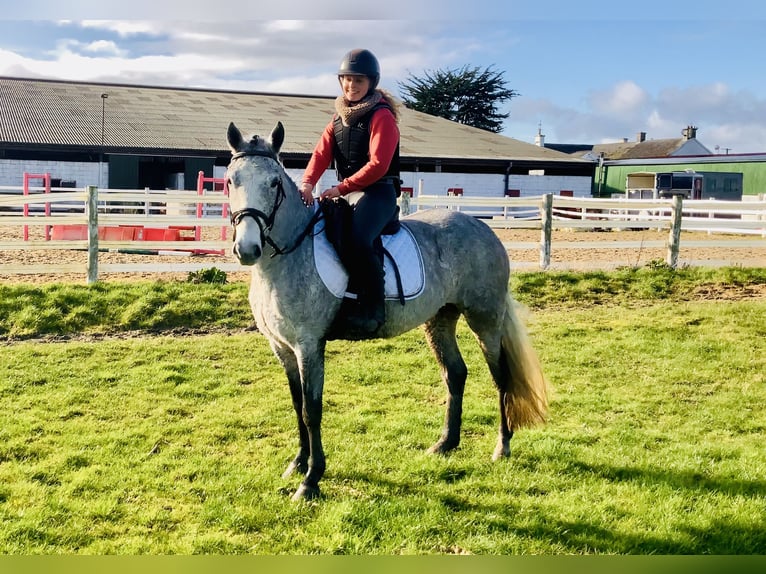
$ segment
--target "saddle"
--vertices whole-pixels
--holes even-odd
[[[334,199],[324,199],[320,201],[320,208],[322,212],[324,221],[324,230],[328,240],[335,250],[342,264],[349,276],[349,292],[355,292],[355,285],[360,281],[353,272],[353,268],[350,248],[351,242],[351,223],[354,211],[352,206],[341,197]],[[381,236],[397,234],[401,227],[399,216],[400,209],[397,205],[394,214],[378,236],[373,242],[373,248],[380,259],[381,267],[384,261],[384,257],[387,257],[394,271],[400,303],[405,304],[404,290],[398,266],[392,255],[385,249]]]

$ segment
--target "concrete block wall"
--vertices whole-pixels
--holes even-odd
[[[539,175],[511,175],[509,178],[509,189],[519,189],[521,197],[534,196],[549,194],[560,195],[561,190],[567,190],[572,191],[574,197],[591,197],[591,178],[586,176],[561,176]]]
[[[38,175],[48,173],[53,178],[76,181],[76,187],[80,188],[90,185],[99,185],[99,164],[92,162],[65,162],[30,160],[0,160],[0,185],[23,187],[23,176],[25,172]],[[105,162],[101,167],[101,175],[102,187],[106,187],[108,180],[108,166]],[[41,186],[41,180],[34,180],[30,184],[36,187]]]
[[[422,190],[425,195],[447,195],[449,188],[462,188],[464,197],[503,197],[505,192],[504,187],[504,176],[499,174],[480,174],[401,172],[402,187],[411,187],[417,195],[421,180],[423,180]],[[520,189],[522,197],[543,195],[549,193],[559,195],[561,190],[572,190],[575,197],[589,197],[591,193],[591,178],[582,176],[510,175],[508,189]],[[334,170],[327,170],[316,186],[320,191],[335,185],[337,181]],[[303,170],[291,169],[287,172],[296,183],[301,181]]]
[[[504,176],[499,174],[479,174],[402,172],[403,187],[411,187],[417,195],[420,185],[420,180],[423,180],[422,192],[427,195],[447,195],[448,188],[462,188],[464,197],[504,197]],[[42,161],[0,160],[0,186],[23,186],[23,172],[38,174],[50,173],[52,178],[75,181],[78,188],[90,185],[99,185],[99,164],[91,162],[64,162]],[[543,195],[549,193],[559,195],[561,190],[572,190],[575,197],[587,197],[591,195],[591,178],[583,176],[513,175],[509,177],[508,189],[519,189],[522,197]],[[337,183],[334,170],[328,170],[319,181],[317,187],[321,190],[328,188]],[[104,162],[101,166],[101,187],[108,187],[108,164]],[[297,184],[301,181],[303,169],[289,169],[288,174]],[[223,177],[226,169],[221,167],[214,171],[215,177]]]
[[[440,173],[402,172],[403,187],[412,187],[416,195],[419,190],[420,180],[423,180],[422,191],[423,195],[447,195],[450,188],[463,188],[463,197],[502,197],[504,176],[495,174],[480,174]]]

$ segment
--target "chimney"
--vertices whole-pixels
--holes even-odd
[[[697,127],[695,126],[689,125],[684,129],[682,131],[683,139],[687,140],[696,139]]]
[[[643,132],[638,132],[637,135],[636,141],[640,143],[640,142],[644,142],[646,139],[646,132],[645,132],[641,131]]]

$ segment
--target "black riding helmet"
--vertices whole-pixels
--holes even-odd
[[[338,72],[338,76],[347,75],[364,75],[370,78],[371,83],[369,92],[372,92],[376,87],[380,78],[380,69],[378,61],[374,54],[368,50],[364,49],[355,49],[348,52],[341,61]]]

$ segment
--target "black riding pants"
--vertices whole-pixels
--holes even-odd
[[[380,234],[386,225],[393,217],[397,208],[396,193],[393,183],[385,180],[374,184],[365,190],[363,196],[354,204],[354,213],[352,219],[352,251],[355,268],[354,273],[366,284],[370,282],[373,291],[377,291],[374,283],[379,282],[382,291],[382,268],[373,248],[373,242]]]

